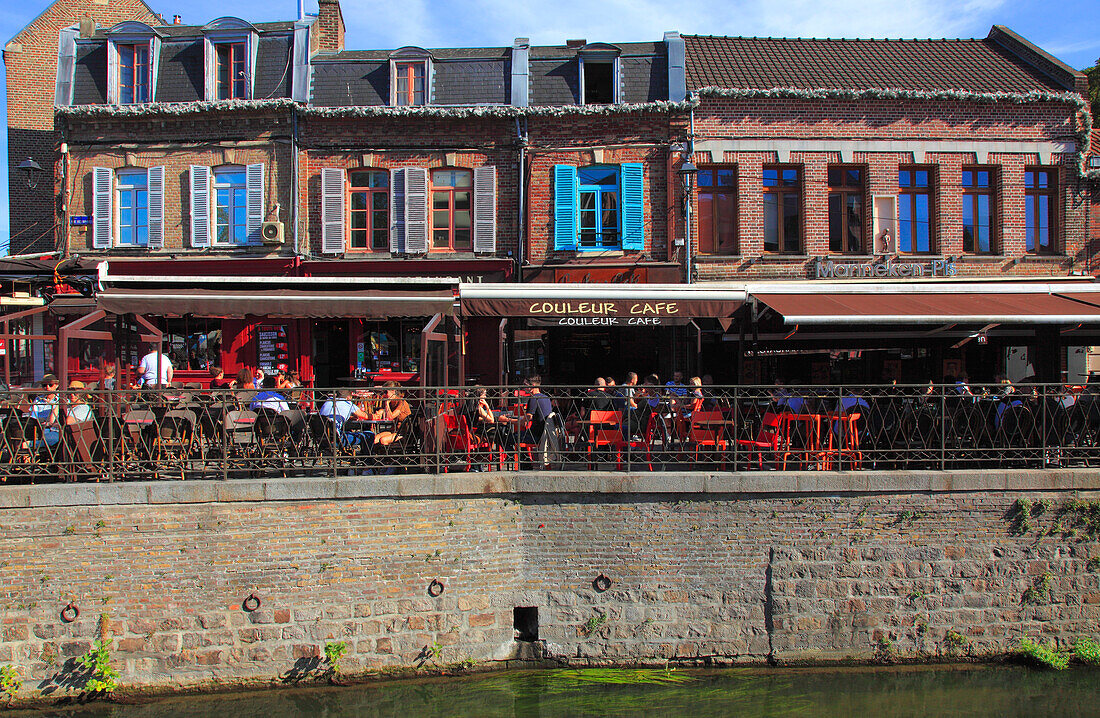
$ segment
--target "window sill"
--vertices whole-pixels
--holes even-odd
[[[740,254],[708,254],[700,255],[696,254],[694,258],[695,263],[710,263],[734,261],[740,262],[746,258]]]
[[[605,257],[623,257],[627,254],[621,250],[576,249],[578,250],[555,250],[554,255],[564,257],[582,257],[587,259]]]
[[[805,254],[764,253],[755,258],[759,262],[803,262],[815,258]]]

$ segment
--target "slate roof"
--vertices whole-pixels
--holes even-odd
[[[856,89],[897,89],[925,91],[1018,92],[1066,90],[1065,86],[1023,61],[1000,44],[989,39],[935,40],[822,39],[758,38],[714,36],[685,36],[687,84],[690,91],[709,86],[731,89],[768,89],[778,87]]]
[[[154,28],[163,38],[202,37],[204,25],[179,25],[170,24],[166,25],[158,25]],[[277,22],[267,22],[251,23],[260,33],[293,32],[295,21],[279,21]],[[97,39],[106,39],[110,28],[104,27],[98,27],[93,37]]]

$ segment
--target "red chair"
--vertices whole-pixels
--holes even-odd
[[[705,448],[709,448],[716,452],[724,452],[728,447],[728,442],[725,436],[725,424],[726,420],[721,411],[697,411],[692,414],[687,440],[694,444],[695,450],[695,461],[698,462],[700,452]],[[723,458],[722,466],[726,465]]]
[[[488,452],[492,463],[492,456],[494,448],[491,442],[476,435],[470,429],[465,416],[456,417],[452,414],[446,413],[441,415],[444,430],[443,441],[443,451],[449,454],[464,454],[466,459],[466,470],[471,471],[475,453]],[[503,466],[503,454],[501,453],[498,462]],[[444,464],[444,472],[448,470],[449,462]]]
[[[591,458],[592,450],[603,447],[615,449],[617,469],[622,467],[622,451],[626,446],[622,431],[622,419],[621,412],[608,410],[592,410],[589,415],[588,426],[588,442],[587,451],[589,458],[589,470],[593,469]]]
[[[755,456],[759,468],[763,469],[763,450],[769,450],[774,458],[778,452],[779,442],[779,415],[770,411],[764,414],[761,427],[755,439],[737,439],[737,445],[748,449],[750,463]]]

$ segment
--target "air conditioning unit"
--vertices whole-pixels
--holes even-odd
[[[280,245],[284,243],[284,224],[279,221],[266,221],[262,223],[261,232],[262,240],[264,244],[275,245]]]

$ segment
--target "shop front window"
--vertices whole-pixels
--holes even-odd
[[[356,369],[363,372],[409,372],[414,373],[419,371],[420,340],[424,319],[413,320],[392,320],[385,322],[369,322],[365,325],[360,343],[356,348]]]
[[[221,320],[189,317],[165,319],[164,328],[165,340],[169,346],[168,356],[176,371],[185,370],[205,370],[212,366],[220,365],[222,339]]]

